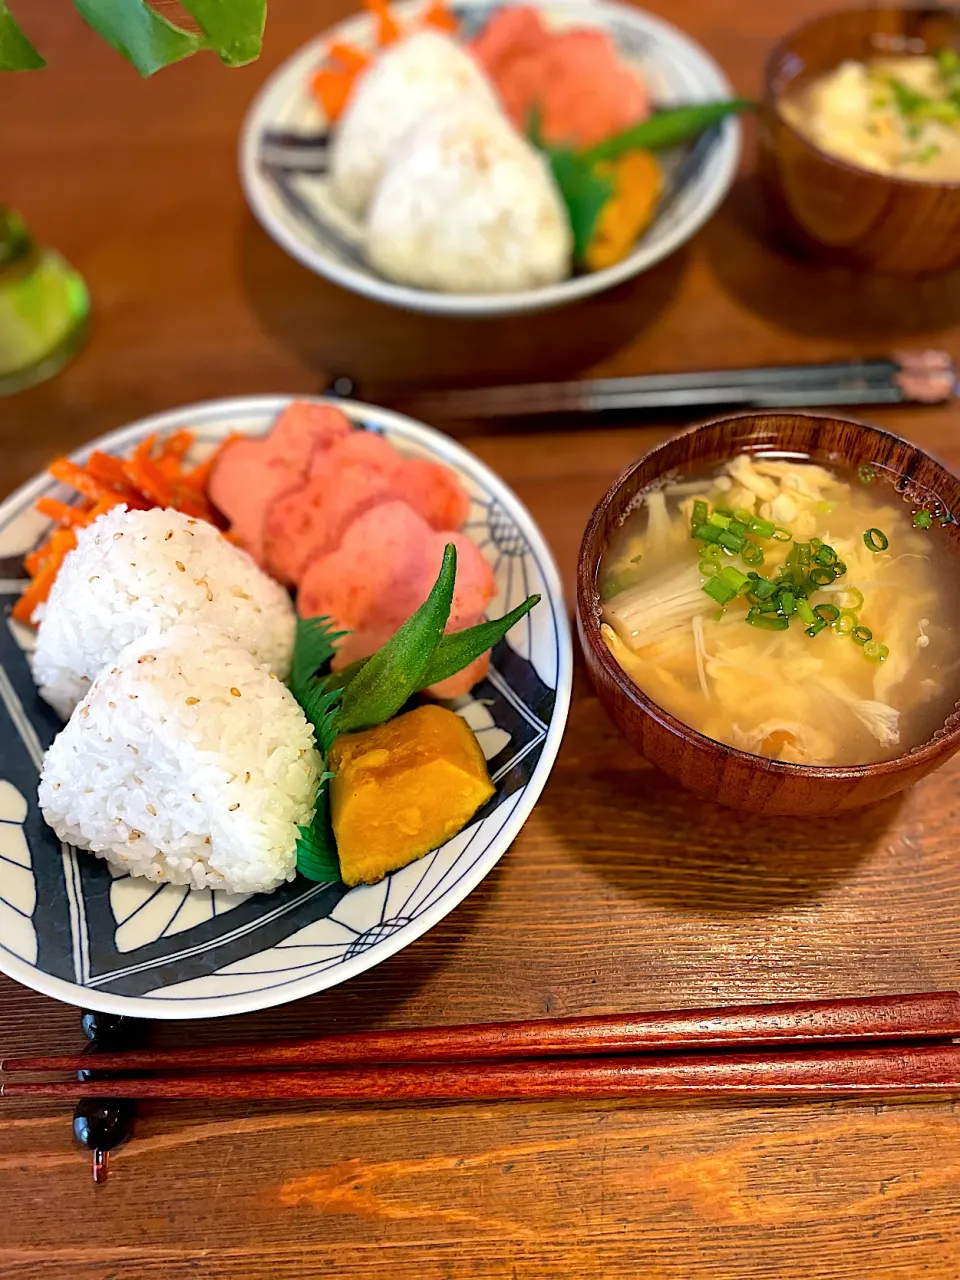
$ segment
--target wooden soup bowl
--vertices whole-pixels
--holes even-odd
[[[799,27],[774,46],[766,67],[764,98],[759,120],[760,174],[779,229],[789,241],[817,256],[862,270],[920,275],[960,264],[960,182],[928,181],[886,176],[832,157],[799,134],[777,111],[778,99],[850,59],[862,61],[876,56],[921,53],[941,47],[960,45],[960,9],[881,7],[828,13]]]
[[[578,632],[589,671],[602,705],[631,744],[650,761],[687,788],[724,805],[760,814],[825,815],[874,803],[908,787],[946,761],[960,746],[960,715],[956,711],[929,741],[889,761],[850,767],[807,766],[771,760],[712,740],[674,717],[646,696],[617,664],[602,638],[597,580],[600,558],[639,492],[669,473],[686,474],[693,467],[720,463],[741,452],[772,451],[798,453],[825,464],[876,465],[880,483],[892,483],[905,500],[938,516],[960,513],[960,481],[922,451],[892,434],[847,420],[787,413],[717,419],[673,438],[641,457],[611,488],[596,507],[585,532],[579,556],[576,607]],[[960,578],[960,526],[954,520],[932,530],[932,536],[949,538],[957,555]]]

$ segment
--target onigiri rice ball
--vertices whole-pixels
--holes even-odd
[[[137,639],[100,674],[44,757],[38,797],[44,818],[62,840],[93,853],[136,877],[235,893],[267,892],[294,878],[297,828],[312,821],[321,762],[309,722],[288,689],[247,651],[212,627],[177,625],[158,635]]]
[[[397,41],[378,57],[374,65],[358,80],[335,132],[330,159],[330,179],[333,196],[345,209],[359,217],[365,212],[386,165],[403,135],[429,111],[447,101],[465,95],[475,97],[495,109],[496,99],[493,89],[476,62],[450,37],[434,30],[422,30]]]
[[[79,532],[76,547],[65,559],[46,602],[33,615],[39,622],[32,668],[41,696],[66,720],[103,666],[112,665],[126,645],[143,636],[155,637],[179,622],[214,626],[239,643],[282,680],[289,674],[296,627],[295,611],[287,591],[260,570],[247,553],[230,544],[214,526],[171,509],[129,510],[119,505]]]
[[[393,280],[428,289],[470,293],[512,292],[559,281],[570,274],[572,235],[566,208],[544,160],[498,111],[475,99],[465,98],[432,111],[404,138],[384,174],[370,210],[366,252],[372,265]]]

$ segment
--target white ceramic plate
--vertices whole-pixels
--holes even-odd
[[[269,234],[292,256],[317,273],[355,292],[404,309],[459,316],[492,316],[543,309],[579,300],[610,288],[652,267],[689,239],[710,218],[733,182],[739,160],[741,129],[732,118],[702,136],[692,147],[664,156],[668,184],[657,217],[627,258],[607,269],[526,291],[494,294],[453,294],[412,288],[389,281],[365,264],[360,223],[344,213],[330,196],[325,175],[325,119],[308,88],[310,75],[322,62],[333,39],[370,47],[373,29],[371,16],[362,13],[318,36],[287,60],[268,80],[253,103],[242,130],[239,161],[242,181],[250,207]],[[627,5],[597,0],[560,0],[538,6],[555,27],[600,27],[608,31],[625,60],[633,64],[650,86],[654,102],[660,107],[732,98],[732,87],[715,61],[697,44],[668,23]],[[479,29],[501,0],[461,0],[451,6],[468,30]],[[404,16],[414,15],[422,5],[419,0],[396,8]],[[305,146],[295,141],[304,138],[315,140]]]
[[[61,844],[42,820],[35,797],[42,753],[61,725],[35,692],[26,658],[33,633],[10,620],[9,610],[24,586],[21,558],[43,536],[48,523],[32,509],[40,494],[67,496],[48,475],[34,479],[0,506],[0,586],[4,616],[0,631],[0,971],[45,994],[82,1007],[149,1018],[198,1018],[246,1012],[297,999],[345,981],[394,954],[435,925],[479,883],[510,845],[536,802],[553,765],[568,714],[572,666],[570,629],[556,566],[540,532],[519,499],[485,465],[444,435],[386,410],[337,402],[358,426],[382,433],[404,453],[436,459],[456,471],[473,500],[466,529],[491,561],[499,590],[489,614],[497,617],[537,591],[544,599],[495,649],[490,674],[469,696],[452,704],[476,731],[498,792],[467,829],[436,851],[374,886],[319,885],[299,879],[269,895],[241,896],[153,883],[112,871],[104,862]],[[123,454],[149,433],[191,427],[206,452],[231,431],[262,435],[291,397],[272,396],[218,401],[161,414],[112,433],[88,447]]]

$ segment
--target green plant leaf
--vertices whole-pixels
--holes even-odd
[[[320,669],[333,659],[336,651],[336,642],[348,634],[343,631],[334,631],[332,621],[328,616],[310,618],[298,618],[297,621],[289,687],[294,696],[302,705],[314,686]]]
[[[451,609],[456,573],[456,546],[450,542],[445,548],[440,573],[426,601],[377,653],[371,657],[343,692],[337,726],[339,732],[351,732],[383,723],[399,711],[412,694],[422,687],[422,681],[443,634]]]
[[[185,30],[169,21],[141,0],[73,0],[74,5],[85,21],[118,52],[134,65],[141,76],[148,76],[207,47],[207,41],[203,36]]]
[[[317,798],[315,814],[310,826],[300,826],[296,848],[296,863],[298,872],[306,878],[318,882],[338,882],[341,878],[338,854],[330,818],[328,781],[333,775],[326,773],[321,776]]]
[[[753,109],[756,104],[745,98],[684,106],[656,112],[646,120],[581,153],[578,158],[588,163],[614,160],[631,151],[640,150],[661,150],[692,139],[714,124],[730,115]]]
[[[46,65],[45,61],[24,34],[6,5],[5,0],[0,0],[0,71],[11,71],[40,69]]]
[[[567,209],[573,236],[575,261],[582,262],[595,230],[601,211],[614,192],[614,184],[611,179],[598,173],[593,162],[567,148],[545,147],[544,152]]]
[[[266,15],[266,0],[180,0],[182,7],[194,17],[204,33],[210,46],[226,65],[239,66],[255,60],[261,52],[263,31]]]

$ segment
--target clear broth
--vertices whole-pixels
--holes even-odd
[[[599,572],[604,638],[617,662],[644,693],[680,720],[709,737],[756,754],[800,764],[859,765],[894,758],[930,739],[955,710],[960,692],[960,598],[956,552],[936,519],[930,528],[914,527],[915,509],[894,487],[895,478],[878,469],[869,482],[853,471],[775,454],[752,455],[687,473],[639,496],[603,557]],[[744,620],[758,598],[741,593],[723,607],[703,591],[714,564],[777,581],[795,544],[820,539],[847,571],[820,587],[800,572],[810,609],[825,605],[854,611],[812,636],[800,616],[792,614],[785,630],[767,630]],[[716,562],[700,558],[706,543],[690,536],[693,501],[771,521],[794,536],[786,542],[748,532],[747,539],[763,549],[762,564],[722,551]],[[881,529],[890,545],[877,553],[866,546],[864,533]],[[849,633],[854,625],[873,633],[865,644]],[[880,661],[869,645],[885,645],[889,652]]]

